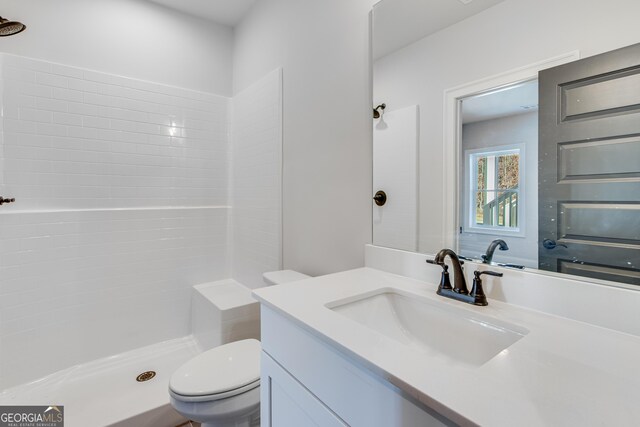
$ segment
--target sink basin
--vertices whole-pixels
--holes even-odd
[[[390,338],[412,349],[446,357],[453,361],[476,366],[482,365],[519,340],[529,332],[524,328],[445,303],[394,289],[387,288],[326,304],[328,308],[366,327]]]

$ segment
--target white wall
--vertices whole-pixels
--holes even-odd
[[[640,2],[633,0],[620,0],[588,2],[588,8],[583,0],[508,0],[477,15],[421,40],[376,62],[374,74],[374,105],[384,102],[392,109],[418,104],[421,112],[421,164],[430,166],[421,168],[421,188],[427,189],[420,199],[420,251],[433,253],[442,247],[442,209],[432,209],[443,201],[442,187],[443,93],[448,89],[578,49],[583,58],[640,41],[640,31],[635,20],[640,14]]]
[[[282,235],[281,230],[282,206],[282,72],[279,68],[234,96],[232,103],[231,138],[232,170],[231,176],[232,231],[232,248],[233,252],[231,273],[234,279],[251,288],[265,286],[262,276],[264,272],[282,269]]]
[[[372,203],[373,231],[373,241],[375,245],[417,252],[418,230],[417,206],[418,196],[418,137],[419,133],[418,124],[419,112],[417,106],[410,106],[399,110],[386,110],[379,120],[373,120],[373,194],[382,189],[387,196],[387,201],[382,207]]]
[[[538,269],[538,214],[537,210],[538,198],[538,114],[534,112],[466,124],[462,127],[462,136],[461,165],[465,165],[465,156],[464,151],[482,148],[519,144],[524,144],[523,164],[524,168],[524,194],[520,199],[523,203],[525,222],[524,236],[501,236],[494,234],[471,233],[467,232],[461,233],[459,237],[459,250],[462,255],[479,259],[481,254],[485,253],[488,246],[494,238],[503,238],[509,246],[508,252],[496,250],[493,262],[518,264]],[[461,181],[461,186],[469,181],[469,170],[464,167],[464,175]]]
[[[146,80],[229,96],[231,96],[233,33],[230,28],[177,12],[154,3],[142,0],[0,0],[0,9],[3,17],[21,21],[27,26],[27,30],[13,37],[5,38],[0,46],[0,51]]]
[[[0,143],[0,194],[17,198],[14,204],[1,206],[0,215],[0,380],[2,388],[31,380],[78,363],[189,334],[191,285],[228,277],[227,225],[228,221],[228,98],[41,61],[1,54],[2,131]]]
[[[364,261],[363,244],[371,240],[371,177],[372,147],[369,56],[369,12],[375,0],[260,0],[235,31],[234,68],[234,91],[238,92],[272,70],[282,66],[284,86],[283,97],[283,148],[284,152],[283,221],[284,267],[315,275],[362,266]]]

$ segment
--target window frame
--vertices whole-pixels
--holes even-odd
[[[525,208],[525,199],[526,195],[525,180],[525,143],[515,144],[494,146],[464,150],[465,166],[466,173],[468,177],[465,184],[466,198],[465,196],[462,226],[462,231],[466,233],[487,234],[510,237],[526,237],[525,230],[526,225]],[[517,211],[518,221],[518,228],[499,226],[493,226],[479,225],[475,223],[475,201],[477,189],[477,163],[476,159],[481,156],[494,156],[519,153],[519,174]],[[496,192],[499,191],[496,184]]]

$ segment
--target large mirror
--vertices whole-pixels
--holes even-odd
[[[591,3],[587,9],[581,0],[383,0],[374,7],[373,16],[373,208],[373,244],[432,255],[443,247],[451,247],[464,257],[514,268],[576,275],[593,282],[637,288],[640,284],[640,44],[640,34],[632,16],[640,16],[640,3],[621,0]]]

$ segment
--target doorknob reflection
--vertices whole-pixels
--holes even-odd
[[[564,244],[558,244],[555,240],[551,239],[544,239],[542,244],[544,248],[550,250],[554,249],[558,247],[562,247],[566,248],[568,247]]]

